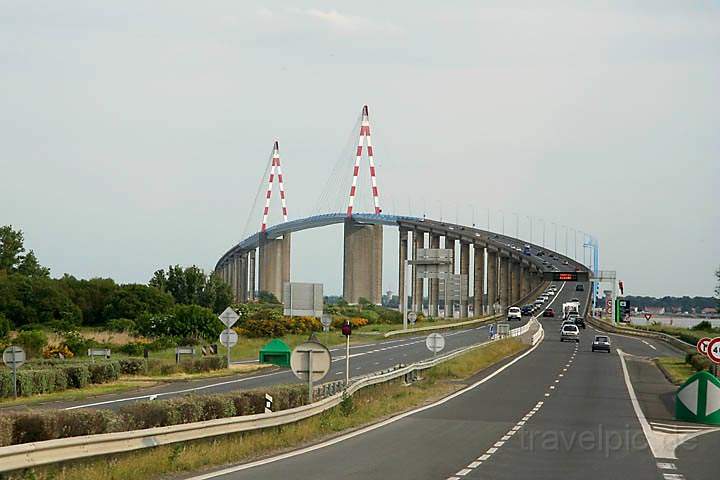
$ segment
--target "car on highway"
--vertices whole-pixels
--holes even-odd
[[[542,295],[541,297],[538,297],[544,301],[542,302],[547,302],[549,299],[550,298],[546,295]]]
[[[552,284],[549,288],[553,290],[557,290],[557,286],[553,284]]]
[[[549,296],[554,296],[555,294],[556,293],[552,290],[549,290],[544,293]]]
[[[533,304],[536,308],[539,308],[544,302],[542,300],[538,299],[534,301]]]
[[[547,308],[543,313],[543,317],[555,317],[555,313],[553,309],[551,308]]]
[[[580,342],[579,334],[579,330],[577,326],[569,323],[565,323],[562,327],[561,332],[561,337],[560,339],[562,343],[567,340],[570,341]]]
[[[507,316],[508,320],[514,320],[512,319],[520,320],[522,319],[522,315],[521,310],[519,307],[510,307],[508,310]]]
[[[583,317],[577,316],[574,319],[574,324],[580,328],[585,329],[586,327],[585,321]]]
[[[563,265],[569,265],[569,263],[566,259],[563,263]]]
[[[534,306],[530,304],[526,304],[528,305],[524,305],[521,307],[521,311],[522,315],[531,315],[533,312]]]
[[[600,351],[607,351],[609,354],[611,350],[609,337],[600,335],[595,335],[591,348],[591,352]]]
[[[576,291],[584,291],[584,285],[582,283],[578,283],[576,286]]]

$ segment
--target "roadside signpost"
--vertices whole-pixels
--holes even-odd
[[[218,316],[219,320],[227,327],[220,335],[220,341],[227,349],[227,365],[230,369],[230,352],[232,347],[237,344],[238,338],[238,334],[230,329],[236,323],[240,316],[236,311],[229,306]],[[223,341],[223,337],[228,342]]]
[[[228,306],[218,317],[223,324],[229,329],[235,324],[240,317],[241,316],[230,307]]]
[[[707,355],[708,347],[709,342],[713,339],[706,337],[704,337],[699,340],[696,347],[698,352],[702,354],[703,355]]]
[[[323,327],[323,331],[325,332],[329,332],[330,327],[332,323],[332,316],[328,314],[323,314],[320,321]]]
[[[346,338],[346,354],[345,358],[346,368],[345,382],[346,388],[349,384],[349,373],[350,365],[349,367],[350,351],[350,338],[352,331],[352,327],[349,321],[346,320],[341,329],[342,333]]]
[[[408,321],[413,327],[417,319],[417,316],[416,312],[409,312],[407,315]]]
[[[314,341],[309,341],[299,345],[293,350],[290,360],[290,365],[293,372],[298,379],[308,382],[308,394],[309,402],[312,403],[313,399],[313,382],[319,381],[326,376],[330,369],[332,360],[330,352],[325,346],[318,342]]]
[[[645,313],[644,316],[647,322],[649,322],[653,316],[653,314],[649,313]]]
[[[109,349],[93,348],[89,348],[88,351],[88,356],[92,358],[93,363],[95,361],[95,357],[103,357],[107,359],[110,359],[111,355],[111,350]]]
[[[222,345],[226,347],[227,355],[227,368],[230,368],[230,352],[232,347],[238,343],[238,334],[232,329],[229,328],[222,331],[219,337],[219,341]]]
[[[26,362],[26,356],[24,351],[21,347],[12,345],[3,350],[3,360],[4,364],[12,369],[13,381],[13,387],[14,397],[17,398],[17,368],[21,367]]]
[[[439,352],[443,350],[445,346],[445,339],[441,334],[437,333],[430,333],[426,339],[426,346],[429,350],[433,352],[433,357]]]

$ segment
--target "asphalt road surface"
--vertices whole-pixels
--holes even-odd
[[[655,458],[646,440],[626,382],[620,357],[617,353],[591,352],[590,344],[596,332],[590,328],[582,331],[580,343],[559,342],[559,318],[542,319],[546,334],[543,342],[511,362],[500,367],[497,374],[483,373],[467,382],[470,386],[459,394],[417,411],[308,448],[244,465],[235,466],[195,478],[242,479],[285,479],[291,471],[293,478],[333,479],[462,479],[466,478],[501,479],[606,479],[711,478],[707,465],[685,460],[684,452],[680,454],[674,471],[667,470],[667,459]],[[611,335],[613,349],[643,357],[677,354],[672,348],[658,341]],[[550,304],[557,312],[563,302],[579,295],[573,283],[567,283]],[[698,447],[713,461],[714,433]],[[681,468],[690,472],[684,477]]]
[[[219,393],[242,389],[251,389],[280,384],[287,384],[299,382],[289,369],[272,369],[255,374],[233,377],[218,378],[169,384],[123,394],[102,396],[82,401],[70,402],[56,402],[43,404],[40,408],[100,408],[117,409],[131,402],[151,399],[163,399],[191,393]],[[401,363],[407,364],[431,358],[432,354],[425,345],[426,334],[414,336],[406,336],[363,345],[351,346],[350,365],[350,378],[389,368]],[[470,328],[450,330],[442,333],[446,340],[445,352],[482,342],[488,340],[488,325]],[[345,346],[331,348],[333,359],[332,368],[323,381],[345,380]],[[511,327],[515,328],[529,321],[530,317],[523,317],[523,321],[511,321]]]

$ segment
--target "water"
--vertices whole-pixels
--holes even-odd
[[[720,318],[686,317],[688,316],[654,315],[648,322],[644,316],[631,316],[630,319],[631,324],[638,325],[649,325],[655,323],[659,323],[665,325],[669,325],[684,328],[691,328],[701,322],[706,321],[710,322],[714,328],[720,328]]]

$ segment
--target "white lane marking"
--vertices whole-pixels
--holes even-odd
[[[498,448],[503,446],[505,442],[503,441],[499,441],[494,444],[495,449],[496,448]]]
[[[675,464],[674,463],[664,462],[657,462],[657,468],[663,470],[675,470],[677,469]]]
[[[479,457],[478,456],[478,461],[484,461],[491,457],[487,454],[484,454]]]
[[[465,388],[435,402],[403,413],[383,421],[318,444],[313,445],[264,459],[231,467],[186,479],[187,480],[205,480],[225,475],[290,458],[324,448],[361,435],[385,426],[420,412],[434,408],[475,389],[490,380],[535,351],[543,342],[545,336],[541,336],[540,340],[528,350],[483,378]],[[480,461],[485,460],[479,457]]]
[[[663,475],[663,479],[666,480],[683,480],[685,479],[684,475],[680,474],[676,474],[664,473]]]
[[[511,435],[509,434],[504,436],[500,439],[503,441],[506,441],[510,439],[511,437]]]
[[[490,454],[490,455],[494,454],[497,450],[498,449],[494,447],[490,447],[486,452],[486,454]]]
[[[226,381],[214,383],[202,386],[166,392],[116,399],[73,406],[65,408],[64,410],[70,410],[124,402],[136,400],[149,399],[152,397],[156,398],[162,396],[174,395],[213,388],[214,387],[234,384],[256,379],[268,377],[281,374],[287,374],[288,370],[281,370],[276,372]]]
[[[463,469],[457,472],[456,475],[460,476],[464,476],[471,472],[471,469],[465,468],[467,469]]]
[[[474,461],[468,465],[468,468],[475,468],[481,464],[483,462],[478,461]]]
[[[658,350],[657,349],[656,347],[645,340],[641,340],[642,342],[643,343],[654,350]]]
[[[544,395],[545,397],[549,397],[550,395],[550,393],[545,393]]]

